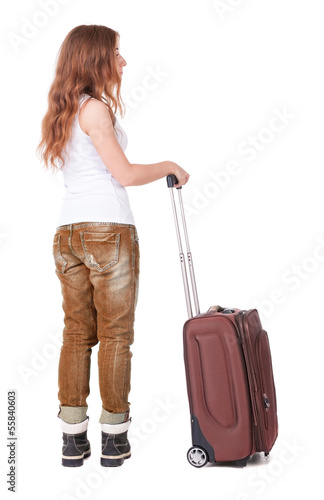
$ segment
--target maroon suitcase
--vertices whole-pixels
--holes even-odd
[[[192,312],[190,294],[173,189],[170,190],[177,235],[185,294],[189,319],[185,322],[183,330],[184,352],[187,386],[191,419],[192,445],[187,454],[188,461],[195,467],[203,467],[206,463],[233,462],[241,466],[245,466],[249,458],[257,452],[263,452],[267,457],[278,435],[277,407],[270,348],[267,333],[263,330],[257,309],[246,310],[223,308],[219,306],[213,306],[204,314],[200,314],[192,257],[190,249],[181,193],[181,188],[177,188],[187,250],[188,263],[196,312],[195,317]],[[173,176],[167,176],[168,188],[173,187],[177,179]]]

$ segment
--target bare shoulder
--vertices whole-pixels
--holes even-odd
[[[81,129],[88,135],[91,135],[91,131],[105,128],[105,131],[109,132],[109,130],[113,128],[111,117],[106,105],[101,101],[97,99],[92,98],[87,100],[81,107],[79,115],[79,121]]]

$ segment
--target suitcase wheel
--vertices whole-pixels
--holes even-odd
[[[208,455],[205,449],[195,446],[190,448],[187,454],[187,458],[190,464],[198,468],[203,467],[208,461]]]

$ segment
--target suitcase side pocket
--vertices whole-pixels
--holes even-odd
[[[268,336],[266,330],[261,330],[256,340],[256,350],[257,366],[259,374],[259,399],[260,397],[259,403],[262,410],[262,420],[260,423],[264,430],[265,444],[267,448],[266,452],[269,452],[272,447],[277,436],[278,427],[277,418],[277,407],[276,394],[273,374],[271,354]]]

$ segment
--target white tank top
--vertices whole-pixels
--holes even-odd
[[[81,94],[79,101],[79,109],[74,118],[71,137],[66,146],[64,152],[65,165],[61,171],[64,177],[65,193],[62,200],[60,215],[56,226],[82,222],[107,222],[135,224],[126,189],[110,173],[98,154],[90,137],[83,132],[79,124],[79,110],[83,103],[91,97],[86,94]],[[116,118],[115,134],[121,147],[125,152],[128,141],[127,136]],[[69,159],[66,154],[69,153]]]

